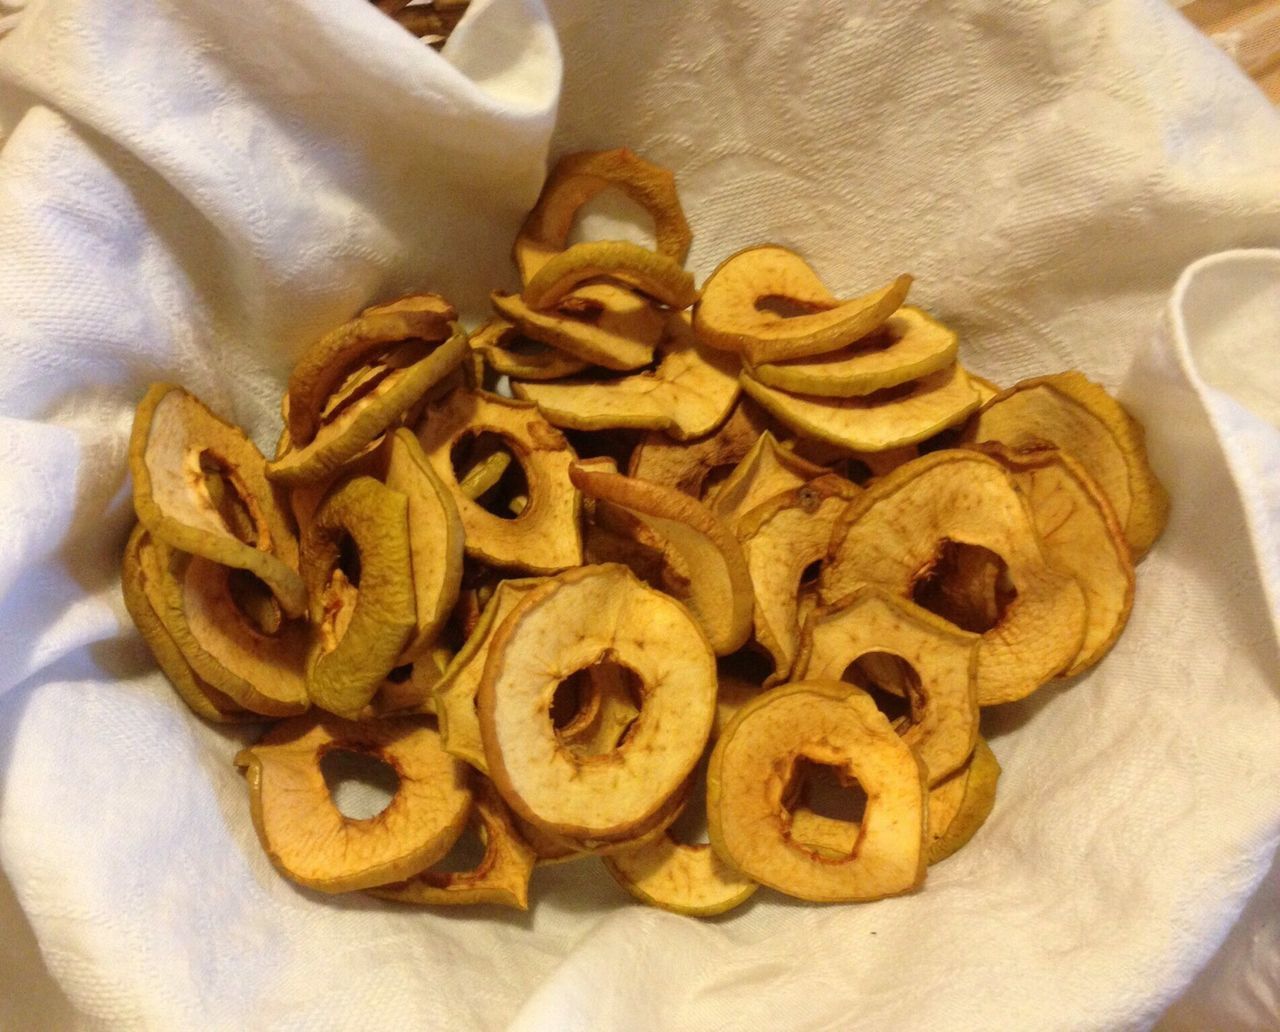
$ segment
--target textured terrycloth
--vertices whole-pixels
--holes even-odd
[[[552,0],[478,0],[441,57],[426,50],[363,0],[35,0],[0,47],[0,861],[10,887],[0,893],[0,1026],[178,1028],[619,1028],[1116,1029],[1148,1025],[1209,960],[1270,863],[1280,831],[1279,488],[1276,482],[1280,255],[1254,251],[1200,265],[1168,301],[1187,264],[1217,250],[1280,245],[1280,115],[1174,13],[1155,0],[843,3],[832,0]],[[476,314],[488,288],[510,282],[508,244],[542,177],[549,140],[552,151],[625,144],[675,169],[696,236],[689,262],[701,278],[732,249],[768,239],[800,247],[837,293],[855,293],[905,269],[918,277],[912,299],[959,329],[969,366],[1000,381],[1076,366],[1113,389],[1147,422],[1154,463],[1174,495],[1171,527],[1141,568],[1132,625],[1094,672],[983,717],[1005,772],[995,814],[970,847],[932,871],[922,893],[861,907],[795,906],[765,892],[735,916],[707,924],[633,906],[594,861],[538,871],[530,915],[415,912],[361,897],[331,899],[294,888],[271,869],[250,827],[244,784],[229,762],[245,733],[212,730],[186,712],[154,670],[119,601],[116,565],[130,519],[123,455],[133,404],[151,379],[178,379],[270,444],[283,375],[308,341],[365,303],[414,287],[442,290]],[[1229,950],[1214,962],[1214,977],[1241,973]]]

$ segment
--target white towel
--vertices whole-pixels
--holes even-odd
[[[1221,55],[1157,0],[934,2],[551,0],[477,0],[441,56],[430,52],[363,0],[31,0],[0,49],[0,861],[12,891],[0,892],[0,1027],[642,1029],[654,1028],[1109,1029],[1149,1025],[1208,962],[1269,865],[1280,833],[1280,673],[1275,634],[1280,593],[1279,364],[1280,255],[1255,250],[1198,265],[1168,301],[1187,264],[1214,251],[1280,245],[1280,117]],[[270,445],[282,378],[308,341],[364,304],[414,287],[441,290],[477,316],[488,288],[513,281],[507,248],[553,152],[625,144],[675,169],[696,236],[690,262],[700,279],[736,247],[770,239],[801,248],[837,293],[854,293],[904,269],[918,277],[912,298],[958,328],[969,367],[1003,382],[1073,366],[1117,391],[1147,424],[1154,463],[1174,496],[1170,529],[1141,568],[1132,623],[1111,656],[1082,679],[986,714],[983,726],[1005,768],[995,814],[969,848],[933,870],[920,894],[859,907],[798,906],[766,893],[737,914],[705,924],[632,905],[594,861],[538,871],[531,914],[413,912],[361,897],[331,899],[292,887],[269,867],[249,823],[245,784],[229,762],[245,732],[212,730],[186,712],[159,676],[122,610],[116,567],[131,515],[123,458],[133,404],[151,379],[180,381]]]

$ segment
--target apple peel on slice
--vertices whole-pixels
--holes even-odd
[[[669,318],[669,333],[660,348],[662,357],[655,369],[620,378],[600,380],[585,378],[546,383],[512,381],[514,395],[536,403],[552,424],[570,429],[595,430],[616,428],[659,430],[680,441],[709,434],[726,419],[740,393],[736,365],[721,353],[709,352],[695,341],[685,320],[677,315]]]
[[[985,706],[1022,698],[1068,667],[1079,653],[1087,620],[1087,602],[1076,579],[1047,564],[1030,512],[1009,473],[996,460],[971,450],[955,449],[930,453],[901,467],[871,485],[844,512],[833,529],[831,551],[818,579],[821,602],[833,605],[864,583],[878,584],[899,597],[910,599],[926,585],[939,562],[954,548],[983,548],[1005,563],[1013,594],[993,627],[983,629],[978,647],[978,703]]]
[[[772,689],[744,707],[725,730],[712,752],[708,774],[708,822],[712,847],[738,871],[783,893],[815,902],[852,902],[876,899],[910,891],[922,883],[926,868],[927,797],[923,767],[865,691],[838,681],[800,681]],[[858,782],[868,798],[852,851],[842,858],[826,858],[794,839],[786,798],[801,760],[831,766]]]
[[[910,714],[896,725],[896,729],[917,754],[933,786],[967,763],[978,735],[978,710],[975,686],[978,635],[959,630],[928,611],[867,584],[827,609],[810,617],[795,668],[795,679],[840,679],[847,669],[868,654],[888,654],[906,664],[915,676],[906,678]]]
[[[279,871],[295,882],[326,893],[347,892],[407,879],[443,857],[461,834],[471,807],[472,795],[466,783],[465,767],[443,751],[436,730],[423,718],[354,722],[316,713],[277,723],[259,743],[240,752],[234,762],[245,770],[249,786],[253,822],[266,853]],[[356,819],[345,816],[332,800],[321,767],[321,759],[332,749],[368,754],[390,765],[399,777],[398,789],[385,809],[374,818]]]
[[[537,310],[518,295],[491,293],[491,303],[499,314],[514,325],[524,337],[540,342],[588,364],[623,371],[639,369],[652,363],[655,349],[665,331],[666,315],[644,298],[619,285],[607,283],[590,283],[582,286],[564,298],[555,309]]]
[[[954,364],[958,349],[958,338],[954,332],[917,307],[902,306],[872,333],[837,351],[774,363],[744,363],[747,374],[761,383],[792,393],[833,397],[862,396],[923,377]]]
[[[689,307],[698,298],[692,275],[669,257],[631,242],[615,240],[586,242],[575,244],[546,261],[526,283],[522,297],[531,308],[541,310],[554,306],[576,288],[595,280],[616,281],[635,290],[676,311]]]
[[[523,819],[557,834],[591,842],[621,840],[647,829],[689,777],[709,736],[715,709],[715,662],[705,635],[683,605],[638,581],[626,567],[613,565],[578,568],[558,575],[526,596],[501,625],[491,645],[477,701],[486,760],[491,777],[507,804]],[[570,675],[606,659],[632,671],[640,684],[641,712],[618,747],[601,757],[579,755],[560,741],[549,715],[556,688]]]
[[[404,881],[380,886],[368,890],[372,896],[403,903],[425,905],[458,905],[491,904],[511,907],[522,911],[528,909],[528,886],[536,858],[534,851],[520,836],[499,795],[489,782],[479,777],[479,783],[473,790],[474,801],[470,821],[485,850],[476,868],[465,871],[436,872],[429,868]]]
[[[688,574],[688,595],[683,598],[701,625],[718,656],[734,652],[746,642],[751,630],[753,599],[751,580],[741,546],[726,525],[717,519],[705,505],[675,489],[618,474],[595,472],[574,466],[570,470],[570,479],[586,495],[625,510],[664,540],[678,554]]]
[[[837,398],[795,394],[762,384],[743,372],[741,380],[745,393],[793,432],[855,452],[879,452],[919,443],[947,428],[962,422],[978,407],[980,398],[957,363],[917,380],[860,397]]]
[[[674,177],[670,170],[645,160],[625,147],[611,150],[568,154],[559,160],[546,181],[537,202],[520,230],[513,247],[513,256],[523,281],[527,282],[549,259],[565,249],[575,218],[582,206],[606,189],[614,187],[645,209],[653,219],[656,250],[678,263],[683,263],[690,245],[692,236],[677,194]]]

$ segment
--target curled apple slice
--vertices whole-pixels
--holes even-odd
[[[148,585],[143,554],[150,552],[152,545],[147,530],[139,523],[129,536],[122,562],[121,583],[126,609],[163,673],[183,701],[200,717],[215,722],[236,722],[260,719],[259,715],[247,710],[198,675],[161,619],[148,595]]]
[[[911,382],[859,397],[832,398],[789,393],[760,383],[744,373],[740,379],[745,393],[794,432],[855,452],[879,452],[921,442],[946,428],[960,423],[978,407],[979,398],[962,367],[955,364]]]
[[[927,803],[923,769],[908,745],[899,737],[865,691],[834,681],[802,681],[775,688],[743,707],[722,734],[713,751],[708,772],[708,821],[712,847],[739,872],[789,895],[817,902],[848,902],[869,900],[910,891],[922,882],[926,866]],[[868,799],[851,852],[842,858],[826,858],[794,838],[788,800],[797,771],[803,762],[832,767],[861,786]]]
[[[752,614],[752,585],[742,549],[727,526],[717,519],[705,505],[675,489],[618,474],[594,472],[576,466],[570,468],[570,479],[584,494],[627,511],[665,541],[678,554],[688,574],[688,589],[682,600],[692,609],[718,656],[731,653],[743,645],[750,633]]]
[[[918,308],[904,305],[870,334],[836,351],[787,361],[744,365],[748,374],[761,383],[792,393],[832,397],[862,396],[920,378],[954,364],[958,348],[957,336],[954,332]]]
[[[802,257],[778,245],[762,245],[741,250],[724,261],[707,280],[694,313],[694,330],[708,346],[742,352],[753,365],[833,352],[869,335],[900,308],[913,281],[909,275],[900,275],[884,287],[843,303],[834,297]],[[782,302],[805,313],[788,317],[770,308],[768,302]]]
[[[550,310],[536,310],[518,295],[491,294],[491,302],[500,315],[515,326],[523,336],[543,343],[586,363],[616,370],[635,370],[653,362],[655,348],[664,333],[666,316],[644,298],[623,287],[608,283],[592,283],[580,287]]]
[[[560,159],[545,183],[540,197],[524,223],[513,247],[513,256],[523,281],[527,282],[549,259],[565,249],[574,221],[581,207],[605,189],[615,187],[646,210],[653,219],[657,251],[682,264],[691,242],[691,233],[679,201],[673,174],[667,169],[647,161],[625,148],[569,154]]]
[[[316,630],[307,666],[307,690],[316,704],[340,716],[359,718],[390,671],[395,668],[417,625],[408,524],[408,498],[369,477],[356,477],[345,482],[325,498],[305,532],[302,544],[302,572],[311,597],[311,620]]]
[[[966,439],[977,442],[996,441],[1016,451],[1039,450],[1051,445],[1071,455],[1097,483],[1112,506],[1136,559],[1142,556],[1162,531],[1167,520],[1169,498],[1148,462],[1143,428],[1110,394],[1078,372],[1073,371],[1022,381],[986,403],[967,429]]]
[[[1088,605],[1088,619],[1081,649],[1063,676],[1073,676],[1096,664],[1117,640],[1127,621],[1132,606],[1135,580],[1131,553],[1123,532],[1110,505],[1096,483],[1070,455],[1057,449],[1016,453],[997,445],[986,445],[984,449],[1009,470],[1028,501],[1047,561],[1057,568],[1074,576],[1084,591]]]
[[[580,564],[582,560],[582,541],[579,523],[579,494],[566,476],[576,457],[561,432],[545,420],[534,404],[461,388],[429,407],[418,433],[426,458],[452,494],[465,531],[465,553],[495,566],[545,573]],[[488,511],[462,491],[454,465],[455,450],[466,437],[488,433],[500,436],[524,474],[528,487],[528,502],[515,518],[504,518]]]
[[[450,303],[438,295],[428,294],[403,298],[395,302],[366,308],[359,316],[327,334],[307,350],[291,374],[285,398],[286,425],[290,439],[298,448],[309,443],[321,428],[327,408],[350,401],[356,394],[369,390],[371,379],[377,376],[378,363],[370,361],[393,345],[412,340],[441,341],[452,335],[450,326],[457,318],[457,312]]]
[[[809,461],[780,445],[772,433],[766,430],[759,438],[751,450],[734,468],[724,481],[707,492],[706,502],[714,514],[736,530],[741,518],[766,501],[801,487],[810,481],[829,473],[827,469]]]
[[[495,318],[471,335],[470,345],[495,373],[516,379],[530,381],[554,380],[577,374],[588,368],[590,363],[561,351],[549,345],[523,337],[516,325],[500,318]]]
[[[523,293],[524,301],[533,309],[547,309],[562,301],[571,291],[587,282],[597,280],[615,281],[636,290],[670,308],[680,310],[692,305],[697,296],[692,275],[667,256],[627,241],[594,241],[575,244],[546,261],[526,283]]]
[[[297,572],[298,546],[280,500],[265,475],[265,459],[239,428],[219,419],[201,401],[180,388],[160,383],[152,385],[136,410],[129,450],[129,465],[133,481],[133,501],[139,520],[155,539],[187,553],[251,572],[270,586],[289,616],[299,616],[306,608],[306,591]]]
[[[280,722],[257,744],[237,754],[235,763],[246,770],[253,821],[265,851],[280,872],[297,883],[328,893],[351,891],[409,878],[445,855],[463,830],[472,803],[463,766],[442,750],[437,732],[422,717],[356,723],[317,713]],[[321,767],[322,757],[336,750],[368,754],[393,767],[399,786],[387,807],[375,817],[363,819],[346,818],[331,798]]]
[[[1086,600],[1076,580],[1047,564],[1030,512],[1009,473],[994,459],[970,450],[944,450],[920,457],[867,487],[842,515],[833,529],[831,550],[819,578],[821,602],[832,605],[864,583],[877,584],[902,598],[926,601],[938,576],[949,576],[955,552],[986,550],[1005,566],[1000,578],[1009,581],[995,625],[970,629],[980,632],[977,675],[980,706],[1020,699],[1069,666],[1080,650],[1087,620]]]
[[[324,479],[394,426],[436,386],[456,371],[469,353],[467,334],[454,322],[451,336],[442,341],[412,340],[399,344],[370,360],[359,376],[367,376],[361,389],[328,406],[321,413],[321,424],[312,440],[302,445],[290,439],[281,453],[268,465],[268,475],[281,483],[296,484]]]
[[[435,871],[429,868],[402,882],[387,884],[368,890],[372,896],[404,903],[432,905],[496,904],[526,911],[528,907],[528,886],[536,858],[533,849],[521,839],[501,799],[490,783],[479,778],[479,783],[473,793],[474,803],[469,824],[479,838],[484,850],[481,860],[473,869],[462,871]]]
[[[940,617],[868,584],[809,619],[795,670],[796,679],[852,679],[846,672],[866,656],[894,657],[907,668],[907,676],[894,678],[902,682],[911,711],[894,727],[916,752],[927,773],[929,785],[936,785],[968,761],[979,731],[975,682],[978,636],[958,630]]]
[[[739,394],[736,365],[721,354],[702,349],[693,338],[686,320],[679,315],[670,317],[668,334],[660,349],[663,356],[655,369],[625,377],[603,380],[584,378],[547,383],[513,381],[512,389],[516,396],[535,402],[554,425],[579,430],[595,430],[617,428],[662,430],[679,441],[706,435],[726,419]]]
[[[515,606],[523,597],[543,583],[545,578],[507,579],[499,583],[484,607],[475,626],[434,687],[434,695],[440,730],[446,751],[468,763],[482,773],[488,771],[476,708],[477,692],[495,633]]]
[[[998,780],[1002,771],[998,761],[985,740],[978,738],[971,760],[932,792],[930,805],[929,864],[934,864],[952,855],[969,842],[991,814],[994,805]]]
[[[691,916],[714,916],[731,910],[745,902],[759,887],[757,882],[740,874],[718,857],[709,843],[686,844],[675,841],[669,832],[650,843],[634,849],[616,852],[602,859],[606,868],[620,886],[641,902],[670,911]]]
[[[507,803],[521,818],[555,833],[590,842],[619,841],[647,829],[689,777],[708,738],[715,709],[715,657],[697,624],[680,603],[642,584],[623,566],[596,566],[561,573],[527,595],[504,621],[491,644],[478,698],[481,731],[489,773]],[[638,681],[639,714],[618,747],[601,758],[577,754],[560,740],[550,715],[556,689],[569,675],[605,660],[629,669]]]
[[[747,455],[769,422],[764,413],[747,399],[741,399],[723,424],[712,434],[694,441],[676,442],[662,433],[647,433],[633,451],[627,469],[629,476],[673,487],[696,498],[702,498],[708,481],[716,471],[728,472]]]
[[[801,626],[799,617],[801,588],[807,568],[826,557],[834,523],[860,491],[854,485],[830,473],[763,503],[740,520],[738,531],[755,598],[753,621],[756,640],[771,656],[775,670],[764,682],[768,686],[787,680],[799,647]]]

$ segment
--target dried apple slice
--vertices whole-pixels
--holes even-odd
[[[453,495],[464,527],[466,554],[496,566],[547,573],[582,563],[582,551],[578,492],[568,481],[567,473],[576,457],[561,432],[545,420],[533,403],[506,399],[496,395],[459,389],[429,408],[418,435],[428,460]],[[516,517],[507,520],[486,510],[462,492],[453,464],[454,449],[467,434],[500,434],[524,472],[528,485],[529,502]]]
[[[359,718],[379,687],[398,662],[417,625],[408,524],[408,498],[369,477],[356,477],[336,488],[321,505],[303,537],[301,567],[311,597],[311,620],[316,630],[307,666],[307,689],[314,703],[342,717]]]
[[[1084,591],[1088,605],[1088,620],[1081,650],[1062,676],[1074,676],[1098,662],[1116,641],[1127,622],[1132,605],[1134,589],[1133,561],[1121,527],[1097,484],[1071,456],[1056,449],[1017,453],[996,444],[982,447],[1007,468],[1028,501],[1047,561],[1060,570],[1073,575]]]
[[[259,715],[243,708],[232,699],[201,678],[193,669],[150,601],[147,589],[147,577],[142,556],[151,549],[149,532],[139,523],[131,533],[123,556],[121,574],[122,592],[127,610],[163,674],[186,704],[200,717],[214,722],[237,722],[260,719]]]
[[[718,655],[731,653],[743,645],[750,633],[752,614],[752,585],[742,549],[730,530],[701,503],[675,489],[618,474],[595,472],[575,466],[569,470],[572,483],[588,496],[626,510],[663,539],[679,555],[689,574],[688,595],[682,598],[691,609]]]
[[[527,594],[544,583],[545,578],[508,579],[500,582],[484,606],[476,625],[435,686],[434,693],[440,730],[446,751],[468,763],[483,774],[488,772],[476,708],[476,696],[494,635],[516,604]]]
[[[604,283],[583,285],[562,301],[554,310],[542,311],[533,308],[521,296],[493,292],[491,302],[500,315],[515,326],[524,337],[543,343],[584,362],[610,369],[626,371],[642,368],[652,363],[655,348],[664,333],[666,316],[642,297],[620,286]]]
[[[536,858],[534,851],[519,835],[497,792],[487,780],[481,779],[473,792],[474,802],[470,823],[484,847],[483,857],[474,869],[458,872],[425,870],[402,882],[387,884],[368,890],[372,896],[404,903],[436,905],[496,904],[523,910],[528,909],[528,886]]]
[[[919,445],[909,445],[876,452],[862,452],[834,445],[829,442],[802,438],[796,438],[784,442],[784,446],[803,459],[824,466],[861,486],[873,478],[882,476],[919,456],[921,452]]]
[[[978,407],[978,394],[969,383],[967,375],[958,363],[910,383],[861,397],[829,398],[789,393],[764,385],[744,373],[741,378],[743,389],[756,402],[797,434],[818,439],[855,452],[877,452],[917,443],[950,426],[957,425]]]
[[[801,487],[806,483],[828,473],[826,468],[810,462],[779,444],[770,431],[765,431],[724,481],[707,492],[705,501],[715,515],[736,530],[739,520],[765,501]]]
[[[958,348],[956,333],[916,307],[903,306],[870,334],[837,351],[787,361],[756,364],[745,362],[746,373],[761,383],[792,393],[831,397],[862,396],[920,378],[954,364]]]
[[[299,447],[308,443],[316,436],[324,419],[325,410],[369,389],[371,379],[379,375],[376,363],[369,362],[393,345],[412,340],[439,341],[451,336],[450,324],[457,319],[457,311],[443,298],[433,293],[403,298],[393,303],[365,308],[359,316],[330,332],[308,349],[291,373],[286,395],[285,420],[290,440]]]
[[[649,162],[625,148],[611,150],[570,154],[560,159],[548,178],[535,206],[528,216],[514,244],[513,255],[523,281],[527,282],[545,262],[565,248],[576,216],[583,205],[607,188],[616,187],[653,217],[657,251],[682,264],[691,242],[691,233],[677,195],[674,177],[669,170]]]
[[[436,714],[434,687],[440,681],[454,654],[446,647],[434,646],[410,663],[397,666],[390,671],[371,701],[370,707],[375,717],[395,716],[406,713]]]
[[[385,486],[407,497],[410,562],[415,600],[415,631],[400,657],[400,664],[412,661],[426,652],[441,631],[457,599],[461,583],[464,549],[464,528],[452,495],[430,464],[413,432],[399,427],[385,438]]]
[[[926,867],[927,802],[924,771],[909,746],[899,737],[865,691],[836,681],[801,681],[770,690],[741,709],[713,749],[708,774],[708,821],[712,847],[739,872],[794,897],[820,902],[849,902],[875,899],[910,891],[922,882]],[[868,796],[855,844],[847,856],[837,859],[824,858],[793,838],[787,797],[801,761],[831,766],[859,784]]]
[[[970,381],[979,394],[982,406],[993,398],[1002,393],[1002,388],[992,381],[968,370]]]
[[[472,465],[459,481],[459,488],[465,496],[473,500],[480,498],[497,485],[510,466],[513,459],[509,452],[499,450],[492,452]]]
[[[540,310],[553,307],[575,289],[590,281],[601,279],[618,282],[634,289],[675,310],[687,308],[698,298],[692,275],[667,256],[627,241],[615,240],[585,242],[572,245],[548,260],[526,282],[522,296],[529,307]]]
[[[588,368],[590,363],[543,343],[525,338],[514,324],[500,318],[495,318],[473,333],[470,338],[470,345],[495,373],[516,379],[534,381],[554,380],[577,374]]]
[[[748,454],[769,421],[761,410],[746,399],[741,399],[725,421],[714,433],[696,441],[676,442],[662,433],[648,433],[633,450],[628,467],[628,476],[673,487],[696,498],[701,498],[708,480],[715,471],[731,469]]]
[[[1136,559],[1141,557],[1160,534],[1167,520],[1169,499],[1147,460],[1143,428],[1110,394],[1078,372],[1073,371],[1022,381],[986,403],[967,429],[966,439],[977,442],[997,441],[1016,451],[1039,450],[1051,446],[1071,454],[1095,480],[1110,503]]]
[[[820,574],[819,589],[823,604],[832,605],[864,583],[878,584],[902,598],[919,598],[939,561],[953,548],[985,548],[1004,562],[1014,595],[993,627],[984,629],[978,648],[978,704],[991,705],[1024,697],[1074,662],[1082,642],[1088,613],[1083,593],[1075,579],[1047,565],[1031,516],[1009,473],[994,459],[968,450],[946,450],[928,454],[898,469],[866,488],[834,525],[830,555]]]
[[[929,785],[936,785],[968,761],[978,734],[978,710],[975,687],[978,635],[961,631],[934,614],[867,584],[828,609],[817,612],[808,622],[794,674],[796,679],[846,680],[845,671],[868,654],[889,655],[906,664],[912,675],[904,679],[911,713],[894,726],[916,753],[926,771]]]
[[[800,644],[799,600],[802,580],[808,567],[826,556],[834,524],[860,490],[836,475],[826,475],[763,503],[740,520],[737,531],[753,587],[755,603],[753,619],[756,641],[768,652],[774,663],[774,671],[764,682],[767,687],[787,679]]]
[[[644,847],[660,840],[669,826],[679,815],[686,801],[687,784],[674,794],[657,815],[631,837],[618,840],[584,840],[558,834],[523,820],[517,815],[513,815],[514,822],[521,835],[536,853],[536,864],[555,864],[592,857],[603,857]]]
[[[321,414],[321,424],[314,437],[304,445],[293,441],[268,466],[268,476],[281,483],[296,484],[323,479],[359,453],[386,431],[399,423],[408,411],[459,367],[469,352],[467,335],[460,325],[453,323],[451,336],[444,340],[411,340],[394,346],[368,363],[373,368],[365,389],[336,407],[325,409]]]
[[[290,617],[306,611],[306,593],[297,571],[297,543],[284,511],[264,472],[266,460],[240,429],[218,418],[192,394],[170,384],[154,383],[137,407],[128,454],[134,504],[139,520],[156,539],[182,551],[249,571],[269,585]]]
[[[630,376],[604,380],[578,379],[547,383],[511,383],[515,396],[537,403],[550,422],[558,426],[580,430],[620,428],[661,430],[680,441],[708,434],[726,419],[740,392],[736,364],[730,357],[699,347],[685,319],[678,315],[669,318],[669,334],[660,349],[663,356],[655,369]]]
[[[502,624],[493,640],[477,700],[486,759],[492,778],[508,805],[523,819],[558,834],[589,841],[619,841],[647,828],[691,774],[709,734],[715,709],[715,663],[709,644],[695,621],[679,603],[641,583],[623,566],[596,566],[564,572],[525,597]],[[558,684],[569,675],[607,659],[632,671],[640,682],[641,710],[621,744],[602,759],[576,755],[560,741],[548,713]]]
[[[665,834],[651,844],[631,850],[617,852],[603,859],[603,863],[618,884],[641,902],[670,911],[691,916],[712,916],[724,913],[744,903],[759,887],[757,882],[741,875],[721,860],[707,843],[691,844],[677,843]]]
[[[909,275],[900,275],[885,287],[841,303],[822,283],[812,268],[796,253],[776,245],[763,245],[742,250],[726,259],[707,280],[694,313],[694,328],[700,339],[712,347],[741,352],[754,364],[774,362],[831,352],[869,335],[900,308],[913,281]],[[806,314],[785,316],[767,307],[770,300],[806,310]]]
[[[327,715],[314,714],[277,723],[259,743],[237,754],[235,763],[246,770],[253,821],[265,851],[278,870],[292,881],[323,892],[346,892],[406,879],[443,857],[460,835],[472,804],[464,767],[442,750],[438,734],[423,717],[355,723]],[[355,819],[344,816],[331,798],[321,768],[322,757],[335,749],[368,754],[392,766],[400,782],[387,808],[373,818]]]
[[[979,738],[969,763],[931,793],[929,848],[928,860],[931,865],[949,857],[970,841],[992,812],[1002,767],[984,739]],[[934,805],[934,798],[948,789],[947,804]]]

